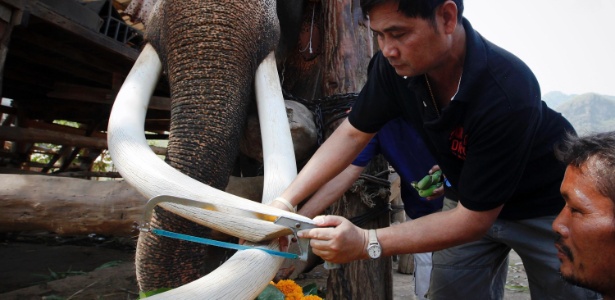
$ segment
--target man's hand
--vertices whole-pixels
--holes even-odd
[[[317,225],[322,227],[299,231],[297,235],[301,238],[309,238],[313,253],[321,257],[326,261],[334,263],[345,263],[356,260],[368,258],[366,250],[368,241],[367,230],[362,229],[354,225],[348,220],[342,217],[328,215],[326,216],[317,216],[314,220]]]
[[[432,194],[433,195],[424,198],[427,200],[434,200],[444,195],[444,186],[446,183],[446,177],[444,173],[443,175],[442,173],[444,185],[443,183],[441,187],[435,189]],[[434,165],[430,170],[428,173],[428,174],[432,174],[440,169],[439,165]]]
[[[283,210],[291,212],[297,212],[293,210],[291,211],[292,203],[291,205],[288,201],[282,198],[279,202],[278,197],[267,205]],[[291,240],[291,236],[282,236],[278,239],[280,251],[287,251],[289,247]]]

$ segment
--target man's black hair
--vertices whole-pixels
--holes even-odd
[[[399,4],[398,10],[406,16],[412,18],[416,17],[429,20],[435,21],[435,9],[447,0],[361,0],[360,3],[364,17],[367,18],[370,10],[376,6],[382,4],[389,2],[394,2]],[[463,0],[451,0],[457,5],[458,13],[457,17],[460,23],[463,13]]]
[[[590,174],[596,181],[596,187],[601,194],[615,201],[615,131],[600,133],[580,137],[570,134],[568,134],[564,141],[557,146],[555,152],[558,159],[567,165],[579,168],[583,165],[591,160],[591,163],[586,167],[590,168]]]

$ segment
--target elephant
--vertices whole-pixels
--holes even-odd
[[[114,127],[118,123],[124,126],[139,118],[120,112],[124,109],[115,107],[122,97],[130,98],[135,95],[123,96],[124,86],[118,95],[109,124],[109,146],[114,161],[125,178],[150,185],[155,190],[139,190],[150,197],[173,190],[179,196],[198,198],[208,197],[220,201],[239,201],[192,183],[171,188],[163,184],[175,177],[187,176],[217,190],[224,190],[238,154],[239,140],[249,110],[258,91],[253,88],[260,62],[267,61],[275,67],[277,59],[283,59],[288,45],[294,45],[299,30],[304,3],[300,1],[275,1],[271,0],[245,1],[196,0],[188,1],[155,0],[140,2],[133,0],[134,7],[142,9],[146,28],[145,38],[149,44],[144,50],[157,53],[161,61],[160,68],[168,80],[171,94],[171,120],[166,162],[172,169],[164,169],[161,178],[142,179],[161,170],[139,171],[142,175],[130,174],[134,171],[119,166],[129,165],[141,158],[133,156],[122,158],[133,143],[124,141],[126,133]],[[141,232],[138,240],[136,258],[138,283],[140,290],[147,291],[184,286],[214,271],[219,265],[246,261],[246,254],[231,262],[232,251],[161,237],[149,232]],[[204,212],[169,206],[157,206],[151,224],[165,230],[235,242],[236,238],[193,222]],[[255,251],[249,253],[250,260],[255,260],[274,269],[281,264],[281,260]],[[264,286],[260,281],[257,287],[230,298],[253,298]],[[285,211],[272,211],[262,206],[241,203],[253,209],[284,216]],[[292,180],[296,171],[295,160],[291,157],[291,169],[281,182]],[[280,192],[280,186],[277,191],[269,192],[269,198]],[[149,161],[135,167],[148,168]],[[156,190],[156,184],[162,184],[162,190]],[[209,286],[216,285],[217,281],[210,280]],[[280,147],[282,151],[288,151],[288,147]],[[135,139],[140,141],[138,130]],[[278,247],[274,241],[270,247]],[[216,220],[217,216],[212,215],[210,219]],[[277,54],[274,59],[271,53]]]

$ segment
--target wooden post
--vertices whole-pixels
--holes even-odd
[[[327,286],[327,299],[392,299],[392,262],[391,257],[382,257],[375,260],[364,260],[342,265],[340,269],[330,271]],[[368,214],[373,214],[379,207],[388,205],[389,193],[389,187],[369,184],[364,179],[359,179],[351,189],[345,193],[343,198],[330,207],[331,214],[340,215],[350,219]],[[381,228],[390,226],[390,211],[386,211],[359,226],[365,228]],[[364,174],[376,174],[388,169],[388,164],[382,156],[376,156],[365,169]],[[370,203],[366,203],[363,199],[367,199]],[[377,205],[370,208],[370,204]]]
[[[373,54],[372,37],[367,21],[363,18],[358,0],[341,0],[337,1],[327,1],[323,4],[325,33],[324,42],[323,93],[326,96],[359,92],[367,80],[366,72],[369,61]],[[343,265],[340,269],[331,270],[329,274],[326,299],[392,299],[392,290],[391,257],[383,257],[376,260],[370,260],[358,261]],[[371,209],[360,200],[362,191],[357,193],[346,193],[345,198],[333,205],[331,209],[333,213],[349,218],[365,214]],[[363,228],[380,228],[389,226],[390,218],[388,212],[362,225]],[[374,174],[388,169],[388,163],[380,157],[371,162],[365,172],[367,174]],[[379,201],[383,204],[388,202],[388,195],[379,199],[370,199],[375,202]],[[336,123],[331,127],[337,127]],[[329,133],[334,129],[330,128]]]
[[[142,221],[144,208],[147,199],[125,181],[99,181],[53,176],[17,174],[0,174],[0,233],[9,232],[34,231],[50,231],[62,235],[86,235],[92,233],[115,236],[134,236],[138,233],[135,226]],[[262,198],[263,182],[263,177],[230,177],[226,192],[245,198],[258,201]],[[0,173],[8,171],[0,169]]]
[[[2,83],[4,66],[6,58],[8,51],[11,34],[14,26],[20,22],[22,14],[21,10],[18,10],[8,6],[5,4],[0,4],[0,95],[2,95]]]

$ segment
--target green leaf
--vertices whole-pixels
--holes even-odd
[[[318,286],[314,283],[312,283],[302,287],[305,296],[306,295],[318,295]]]
[[[144,292],[142,291],[139,292],[139,299],[147,298],[148,297],[165,292],[170,290],[173,288],[159,288],[159,289],[151,291]]]
[[[259,295],[256,299],[257,300],[284,300],[285,298],[284,294],[277,288],[273,285],[269,284]]]
[[[52,270],[49,268],[48,268],[51,278],[56,279],[60,279],[57,273]]]
[[[114,267],[119,265],[124,262],[121,260],[117,260],[113,261],[110,261],[96,268],[95,270],[99,270],[111,267]]]

